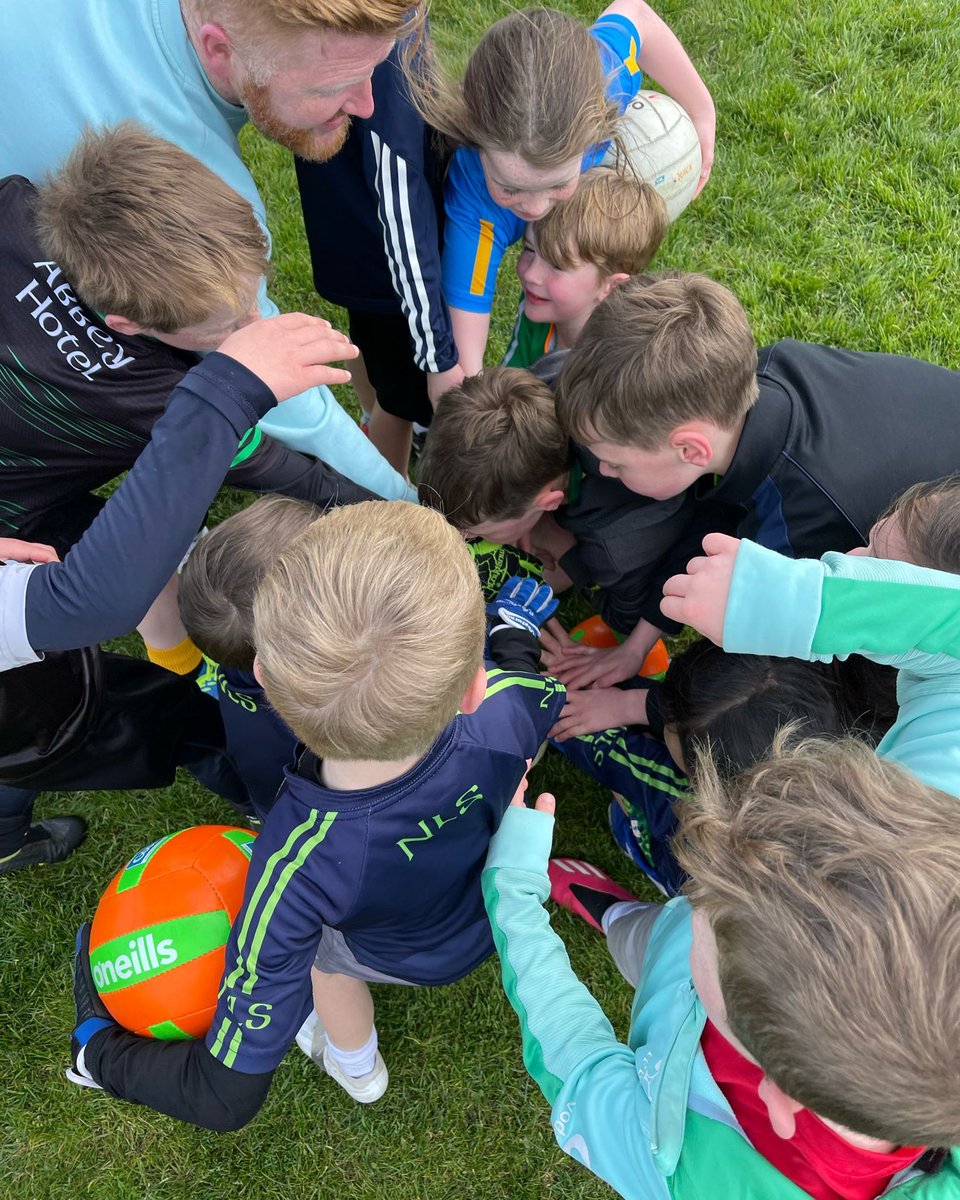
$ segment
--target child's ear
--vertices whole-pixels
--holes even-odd
[[[668,444],[679,456],[685,464],[705,469],[709,467],[714,458],[714,449],[710,435],[705,429],[692,426],[678,426],[669,435]]]
[[[104,318],[104,324],[109,328],[116,332],[126,336],[135,336],[144,332],[144,328],[135,322],[123,316],[116,314],[107,314]]]
[[[758,1086],[757,1093],[758,1097],[766,1106],[771,1127],[778,1136],[788,1140],[793,1137],[796,1131],[795,1114],[802,1110],[803,1106],[783,1092],[766,1074]]]
[[[534,499],[534,506],[544,512],[553,512],[566,501],[566,493],[562,479],[557,479],[544,486]]]
[[[605,299],[615,287],[629,279],[630,277],[627,273],[620,272],[611,274],[605,276],[601,285],[601,291],[600,300]]]
[[[258,684],[262,687],[263,683],[260,660],[256,654],[253,661],[253,674]]]
[[[467,716],[479,708],[485,696],[487,685],[486,669],[481,665],[478,669],[459,704],[459,711]]]

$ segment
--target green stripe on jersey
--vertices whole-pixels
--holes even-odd
[[[239,443],[237,452],[228,469],[232,469],[248,460],[256,452],[262,441],[263,435],[258,425],[254,426],[245,433]]]

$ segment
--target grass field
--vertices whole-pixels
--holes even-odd
[[[0,1129],[0,1200],[261,1200],[385,1200],[513,1200],[601,1198],[610,1190],[559,1153],[550,1133],[547,1107],[523,1071],[516,1021],[501,996],[495,962],[453,987],[419,992],[382,988],[377,991],[378,1027],[393,1081],[385,1098],[369,1110],[356,1105],[294,1050],[278,1070],[269,1100],[255,1123],[237,1135],[218,1137],[69,1085],[63,1076],[72,1017],[69,962],[75,927],[91,914],[106,880],[134,850],[178,826],[229,819],[229,809],[185,777],[167,792],[63,795],[42,800],[40,814],[79,811],[91,823],[88,841],[66,864],[0,879],[0,980],[5,1032],[0,1044],[5,1116]],[[714,95],[719,115],[716,166],[707,190],[670,233],[656,265],[708,271],[734,289],[747,306],[760,342],[786,336],[859,348],[906,352],[956,367],[960,361],[960,238],[960,32],[949,0],[822,0],[795,7],[764,0],[725,0],[709,5],[671,0],[659,9],[680,35]],[[275,247],[273,294],[281,307],[326,312],[313,293],[290,156],[247,132],[243,146],[267,199]],[[643,885],[606,834],[606,797],[548,754],[533,783],[556,790],[559,801],[557,849],[590,857],[628,883]],[[555,919],[577,970],[624,1033],[631,999],[595,935],[561,912]],[[444,49],[459,55],[505,6],[482,0],[435,0],[434,29]],[[491,361],[504,340],[517,285],[505,273]],[[910,437],[910,396],[904,396],[904,438]],[[564,6],[589,19],[595,11],[582,3]]]

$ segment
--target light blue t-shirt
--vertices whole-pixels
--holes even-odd
[[[489,312],[492,308],[497,272],[505,250],[523,236],[526,222],[511,211],[495,203],[488,191],[478,149],[462,146],[453,155],[444,188],[445,223],[442,268],[444,297],[449,305],[466,311]],[[636,59],[640,49],[639,33],[631,21],[622,15],[612,14],[601,17],[589,30],[599,46],[601,57],[608,74],[607,94],[623,111],[640,89],[643,77]],[[581,172],[600,162],[606,146],[591,148],[582,158]]]
[[[7,98],[0,128],[0,177],[18,173],[38,183],[66,157],[85,126],[96,128],[132,118],[194,155],[249,201],[262,225],[266,228],[265,208],[254,181],[241,157],[237,134],[247,120],[246,110],[223,100],[211,86],[188,39],[177,0],[3,0],[4,35],[0,45],[0,73]],[[261,421],[261,427],[288,447],[315,455],[355,481],[388,498],[413,498],[412,489],[378,452],[324,386],[284,402]],[[260,309],[265,317],[278,311],[261,284]]]

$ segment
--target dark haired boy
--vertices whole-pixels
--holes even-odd
[[[905,356],[857,352],[785,339],[757,350],[746,314],[731,291],[702,275],[666,273],[635,277],[623,283],[598,306],[563,365],[557,384],[557,414],[562,427],[599,460],[599,471],[640,495],[661,500],[694,499],[700,527],[687,529],[669,557],[675,571],[697,552],[704,522],[723,532],[721,505],[738,514],[738,533],[793,558],[867,545],[869,529],[894,496],[911,484],[952,472],[960,458],[960,373]],[[593,662],[567,679],[580,687],[599,675],[627,679],[637,668],[623,648],[593,652]],[[588,657],[579,649],[571,658]]]

